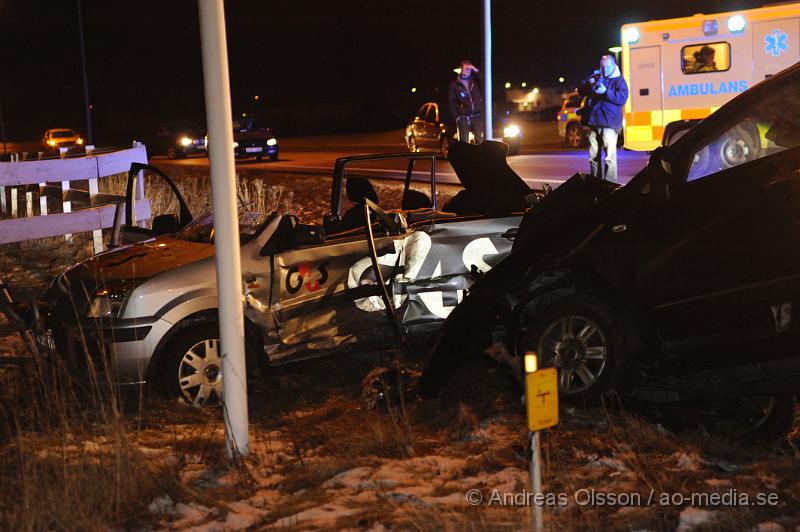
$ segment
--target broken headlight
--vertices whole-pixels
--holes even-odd
[[[113,281],[99,287],[93,295],[87,315],[89,317],[99,318],[102,317],[118,317],[128,294],[142,281],[134,279],[127,280]]]

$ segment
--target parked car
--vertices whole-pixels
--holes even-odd
[[[474,139],[459,139],[454,120],[451,120],[446,107],[435,102],[426,102],[417,112],[407,125],[405,131],[405,141],[410,151],[433,151],[439,153],[442,158],[448,158],[449,144],[455,140],[462,140],[466,142],[474,142]],[[510,120],[510,115],[505,113],[495,113],[493,127],[495,138],[501,138],[509,146],[508,155],[516,155],[519,151],[522,137],[520,128]]]
[[[557,116],[558,128],[559,135],[564,139],[564,143],[567,147],[578,148],[586,144],[588,133],[588,127],[582,126],[577,111],[583,107],[585,99],[579,95],[577,91],[573,91],[567,95]]]
[[[239,214],[248,365],[275,364],[322,355],[354,343],[366,348],[400,332],[417,337],[436,330],[478,275],[487,271],[511,250],[511,230],[517,226],[532,192],[505,163],[504,145],[489,142],[454,150],[452,162],[466,189],[459,200],[453,200],[453,213],[438,210],[433,154],[397,154],[347,157],[336,160],[329,213],[320,224],[306,224],[287,214],[243,212]],[[55,345],[68,361],[87,349],[97,368],[106,368],[119,384],[156,380],[165,392],[200,406],[221,392],[212,212],[194,218],[169,177],[154,167],[134,163],[129,174],[125,226],[114,230],[127,244],[74,265],[56,277],[39,302],[52,334],[42,342]],[[132,215],[133,180],[140,171],[152,172],[164,179],[177,198],[178,212],[154,217],[151,230],[135,226]],[[384,159],[408,161],[403,200],[396,206],[381,202],[368,178],[359,176],[357,166]],[[427,183],[412,182],[413,164],[424,161],[431,174]],[[374,231],[366,231],[366,219]],[[375,278],[389,281],[387,287]]]
[[[279,145],[277,140],[273,133],[264,125],[249,114],[244,114],[240,117],[233,120],[234,136],[234,150],[236,158],[247,158],[254,157],[260,161],[266,156],[273,161],[278,159],[279,153]]]
[[[60,148],[72,148],[84,145],[84,140],[78,133],[71,129],[67,128],[55,128],[49,129],[44,133],[42,140],[42,147],[46,150],[57,150]]]
[[[585,107],[587,99],[579,95],[577,90],[569,93],[563,102],[560,110],[556,117],[559,135],[564,139],[565,146],[572,148],[579,148],[587,145],[588,141],[589,127],[581,124],[581,119],[579,111]],[[624,143],[624,118],[623,121],[623,129],[618,136],[617,146],[622,147]]]
[[[175,159],[197,154],[206,155],[203,130],[196,125],[186,122],[171,122],[162,124],[153,132],[142,139],[150,155],[165,155],[170,159]]]
[[[765,428],[790,418],[800,383],[800,324],[794,305],[800,305],[800,97],[800,65],[795,65],[737,96],[672,143],[653,152],[647,166],[622,188],[583,174],[574,175],[523,217],[511,254],[473,285],[469,295],[449,316],[420,384],[425,393],[434,393],[450,369],[467,353],[473,353],[497,327],[505,331],[505,344],[518,363],[525,351],[537,353],[541,366],[559,369],[559,394],[591,402],[608,393],[624,393],[636,381],[638,397],[661,401],[695,398],[751,398],[764,402],[754,422]]]

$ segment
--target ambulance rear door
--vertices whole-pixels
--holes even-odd
[[[771,21],[754,22],[752,26],[754,70],[754,84],[759,82],[800,61],[800,18],[787,18]]]
[[[631,85],[629,89],[632,113],[628,117],[626,134],[629,134],[630,138],[626,137],[626,145],[631,144],[636,150],[635,143],[639,142],[650,143],[653,139],[660,140],[660,131],[653,137],[653,125],[651,111],[658,111],[657,116],[660,117],[663,106],[662,97],[661,52],[660,46],[647,46],[630,49],[630,73]],[[659,122],[656,126],[662,126]]]

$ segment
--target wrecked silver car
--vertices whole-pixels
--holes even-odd
[[[531,201],[532,192],[505,163],[505,144],[487,143],[482,147],[469,146],[452,151],[453,166],[465,188],[444,210],[438,206],[434,155],[416,153],[350,157],[336,160],[329,213],[320,224],[306,224],[289,214],[239,212],[245,302],[247,361],[251,368],[317,356],[351,345],[367,347],[393,340],[398,329],[405,336],[418,337],[439,328],[477,276],[488,271],[509,252],[522,212]],[[40,301],[47,309],[48,323],[59,351],[77,367],[88,360],[119,383],[157,382],[163,391],[198,406],[219,397],[222,387],[219,350],[212,212],[194,218],[169,177],[148,165],[133,165],[129,174],[125,224],[114,231],[125,245],[81,262],[56,277]],[[131,211],[135,178],[144,169],[162,177],[177,197],[178,214],[157,216],[149,229],[135,226]],[[401,208],[385,212],[369,179],[350,171],[351,164],[396,158],[407,163]],[[422,191],[413,168],[422,161],[428,161],[431,170]]]

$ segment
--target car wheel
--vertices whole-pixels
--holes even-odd
[[[442,159],[447,160],[449,155],[449,139],[445,136],[443,136],[440,141],[440,155]]]
[[[758,158],[759,145],[758,142],[758,135],[753,135],[744,127],[740,126],[733,129],[723,140],[720,145],[719,151],[719,155],[723,168],[728,168],[736,166]]]
[[[505,142],[508,144],[509,148],[508,152],[508,156],[514,156],[519,154],[520,148],[520,142],[518,139],[514,139],[509,142]]]
[[[567,126],[565,134],[565,146],[572,148],[580,148],[582,144],[583,140],[582,127],[576,123],[572,123]]]
[[[413,135],[412,135],[407,138],[407,145],[410,152],[417,152],[418,148],[417,144]]]
[[[220,404],[222,397],[222,365],[218,327],[207,323],[188,328],[178,333],[172,340],[167,347],[158,369],[158,382],[161,393],[170,398],[178,397],[188,404],[199,408],[209,404]]]
[[[270,161],[274,161],[278,160],[278,153],[276,153],[269,155],[269,157]]]
[[[540,367],[555,367],[558,371],[559,396],[595,403],[602,397],[619,391],[628,357],[624,340],[625,325],[619,314],[602,301],[589,297],[576,296],[556,302],[531,318],[528,330],[522,341],[520,353],[533,351],[538,354]]]
[[[170,159],[174,159],[178,158],[178,153],[176,149],[172,147],[171,147],[167,149],[166,154],[167,158]]]

